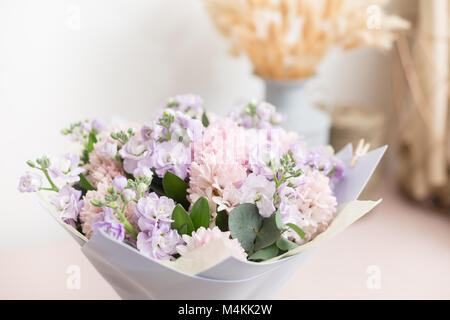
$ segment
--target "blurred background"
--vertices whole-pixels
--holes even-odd
[[[202,95],[208,111],[225,115],[238,103],[252,99],[267,99],[296,121],[287,125],[306,136],[312,144],[330,143],[338,150],[347,142],[357,143],[362,137],[374,147],[389,144],[389,151],[362,198],[367,199],[385,198],[383,204],[331,243],[316,250],[292,281],[279,294],[279,298],[450,298],[450,114],[448,106],[448,20],[450,0],[346,1],[342,0],[254,1],[184,0],[0,0],[0,143],[2,148],[0,185],[2,204],[0,230],[0,298],[118,298],[114,292],[89,264],[70,238],[37,203],[34,198],[17,192],[18,179],[25,168],[25,161],[46,154],[58,154],[69,145],[59,131],[76,120],[119,117],[144,122],[170,97],[184,92]],[[66,286],[67,268],[71,265],[80,266],[83,278],[81,290],[69,290]],[[368,285],[374,270],[380,273],[380,288]],[[298,283],[308,290],[299,292]]]

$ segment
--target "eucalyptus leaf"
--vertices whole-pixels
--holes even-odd
[[[193,222],[192,221],[190,217],[186,211],[182,206],[178,204],[174,209],[172,213],[172,220],[174,220],[172,223],[172,229],[176,229],[180,235],[184,234],[191,235],[194,230]]]
[[[169,171],[167,171],[162,180],[162,184],[164,192],[166,196],[174,200],[178,203],[180,203],[183,207],[187,209],[189,207],[189,203],[186,197],[187,195],[188,184],[183,180],[174,174]]]
[[[261,250],[257,251],[249,257],[249,260],[259,261],[263,261],[268,260],[277,256],[279,252],[279,250],[278,248],[275,244]]]
[[[278,240],[280,236],[282,231],[281,226],[281,219],[279,211],[263,221],[262,227],[257,234],[255,244],[255,250],[257,251],[270,246],[274,244]]]
[[[306,235],[304,231],[299,227],[296,225],[291,223],[287,223],[286,226],[287,226],[293,230],[299,235],[301,239],[304,239],[305,235]]]
[[[253,253],[254,249],[254,243],[257,233],[261,227],[262,223],[262,217],[260,216],[258,208],[253,204],[242,204],[234,209],[230,212],[228,222],[230,231],[232,238],[238,239],[241,245],[248,254]]]
[[[226,211],[224,210],[217,213],[216,222],[217,227],[222,231],[225,232],[229,230],[228,223],[228,215]]]
[[[210,219],[210,213],[209,204],[207,199],[203,197],[200,197],[194,204],[192,208],[190,213],[190,217],[192,221],[194,227],[194,231],[195,231],[201,227],[207,228],[209,227]]]
[[[285,237],[281,237],[277,240],[276,245],[281,251],[289,251],[299,246],[295,243],[284,238]]]

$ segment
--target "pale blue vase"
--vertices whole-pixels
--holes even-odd
[[[278,112],[285,115],[286,119],[283,125],[286,129],[294,131],[303,136],[308,145],[313,146],[323,146],[329,144],[329,138],[331,122],[330,115],[326,112],[319,109],[311,103],[307,95],[307,90],[304,88],[308,80],[280,81],[277,80],[263,79],[265,86],[265,100],[277,107]]]

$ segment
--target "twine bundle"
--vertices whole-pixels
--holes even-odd
[[[386,15],[382,8],[389,0],[204,0],[214,23],[221,33],[230,40],[232,53],[236,55],[243,53],[247,54],[253,64],[255,73],[263,77],[280,80],[298,79],[312,76],[321,60],[333,46],[338,46],[346,50],[366,46],[389,50],[394,39],[394,31],[409,28],[408,22],[396,16]]]

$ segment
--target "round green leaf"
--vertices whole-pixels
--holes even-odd
[[[259,213],[258,208],[253,204],[242,204],[231,211],[229,215],[229,221],[228,219],[229,228],[232,237],[238,240],[245,251],[249,254],[253,253],[254,249],[254,242],[256,237],[256,233],[260,229],[262,222],[262,218]]]
[[[207,228],[209,227],[210,219],[210,213],[209,204],[207,199],[203,197],[200,197],[194,204],[192,208],[190,213],[190,217],[193,223],[195,232],[198,229],[203,226],[203,227]]]
[[[257,251],[270,246],[274,244],[280,237],[281,233],[281,229],[279,228],[281,219],[279,211],[263,221],[262,227],[256,236],[255,249]]]
[[[264,249],[258,251],[253,254],[249,257],[249,260],[259,261],[263,261],[268,260],[277,256],[279,252],[279,250],[277,246],[276,245],[272,245]]]

